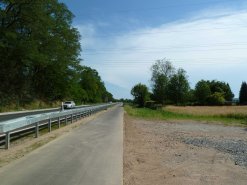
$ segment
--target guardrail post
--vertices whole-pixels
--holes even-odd
[[[39,122],[36,122],[35,127],[35,138],[38,138],[39,136]]]
[[[62,127],[61,126],[61,121],[59,116],[58,118],[58,128]]]
[[[73,112],[71,115],[71,123],[73,123]]]
[[[76,114],[76,121],[78,121],[78,114]]]
[[[51,132],[51,119],[49,119],[48,122],[48,131]]]
[[[65,123],[67,126],[67,115],[65,115]]]
[[[5,149],[9,149],[10,145],[10,132],[7,132],[5,136]]]

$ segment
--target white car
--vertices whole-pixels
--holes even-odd
[[[70,109],[75,108],[75,102],[73,101],[66,101],[66,103],[65,101],[63,105],[64,109]]]

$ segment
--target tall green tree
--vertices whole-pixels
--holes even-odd
[[[68,87],[74,75],[76,66],[79,65],[80,43],[79,41],[80,37],[79,33],[72,25],[73,14],[67,8],[64,3],[60,3],[56,0],[21,0],[2,0],[0,4],[0,75],[2,82],[0,86],[1,97],[8,97],[7,102],[18,100],[21,101],[31,100],[36,98],[50,101],[65,98],[70,92]]]
[[[215,80],[211,80],[213,81],[207,81],[208,85],[209,84],[211,91],[212,94],[216,93],[220,93],[222,94],[224,99],[227,101],[232,101],[232,99],[234,96],[228,83],[223,82]]]
[[[177,71],[171,78],[168,85],[169,99],[174,103],[178,105],[179,104],[184,104],[188,101],[189,95],[189,91],[190,89],[187,74],[186,76],[186,71],[180,68]]]
[[[49,101],[69,99],[74,99],[77,103],[88,102],[102,102],[114,99],[112,94],[107,91],[97,71],[80,65],[80,36],[78,30],[72,26],[73,15],[68,9],[65,4],[61,3],[57,0],[2,0],[0,3],[0,77],[2,81],[0,84],[0,106],[17,102],[24,103],[37,99],[45,101]]]
[[[164,104],[168,102],[168,86],[169,80],[165,75],[161,74],[157,76],[154,81],[152,87],[153,91],[152,98],[157,102],[161,104]]]
[[[208,104],[208,100],[207,102],[209,96],[211,95],[211,91],[210,86],[207,81],[202,80],[198,82],[197,81],[197,85],[196,83],[194,94],[195,98],[200,105],[204,105]]]
[[[161,59],[163,60],[158,60],[152,65],[151,70],[152,74],[151,81],[153,93],[153,96],[154,100],[162,104],[165,104],[167,101],[168,103],[168,87],[169,81],[171,77],[174,73],[175,69],[170,61],[169,61],[165,59]]]
[[[133,95],[134,99],[134,103],[135,103],[140,107],[144,107],[145,103],[149,98],[149,94],[147,86],[143,84],[140,83],[136,85],[132,88],[131,93]]]
[[[220,92],[216,92],[212,94],[208,97],[207,102],[208,105],[223,105],[225,102],[224,94]]]
[[[174,74],[175,70],[175,69],[171,62],[165,58],[164,59],[158,60],[151,66],[151,70],[152,74],[151,81],[155,81],[155,79],[157,79],[160,75],[164,75],[165,77],[169,78]]]
[[[82,99],[82,101],[87,101],[93,103],[99,102],[103,102],[112,101],[113,99],[113,98],[112,94],[107,91],[105,87],[104,83],[96,70],[89,67],[83,66],[80,71],[80,78],[79,82],[80,86],[85,92],[85,100],[83,96]]]
[[[247,104],[247,83],[246,82],[242,82],[239,94],[239,100],[240,104],[245,105],[243,104]]]
[[[220,105],[224,103],[226,101],[231,101],[234,96],[228,83],[223,82],[214,80],[210,81],[206,81],[202,80],[196,84],[195,91],[195,95],[198,103],[202,105]]]

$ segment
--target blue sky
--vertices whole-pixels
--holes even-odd
[[[140,82],[150,86],[150,79],[151,75],[150,68],[153,63],[158,59],[166,58],[170,60],[176,68],[182,67],[186,70],[189,77],[189,81],[192,88],[200,79],[211,80],[215,79],[229,83],[236,97],[238,97],[239,89],[242,81],[247,81],[246,71],[247,67],[247,4],[246,0],[180,0],[155,0],[151,1],[135,0],[109,0],[105,1],[101,0],[59,0],[65,3],[75,16],[73,24],[80,32],[82,36],[81,40],[83,64],[95,68],[99,72],[109,91],[117,98],[131,98],[130,91],[132,86]]]

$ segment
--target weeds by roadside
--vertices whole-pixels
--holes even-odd
[[[12,104],[5,106],[1,106],[0,108],[0,112],[5,112],[16,111],[29,110],[40,109],[51,108],[55,108],[61,106],[61,102],[56,102],[48,103],[41,101],[38,100],[34,101],[28,104],[24,105]]]

